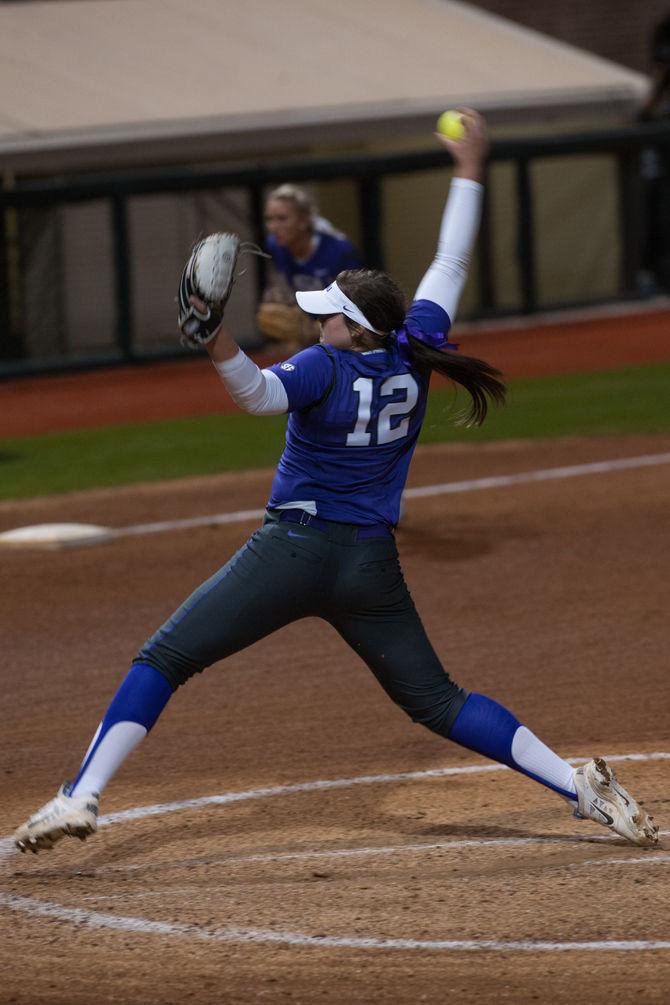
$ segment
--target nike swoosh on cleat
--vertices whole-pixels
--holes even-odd
[[[614,789],[619,797],[620,797],[626,806],[630,806],[630,801],[623,792],[618,786],[614,786]]]
[[[614,823],[613,817],[592,803],[591,808],[593,809],[603,817],[605,822],[610,826]]]

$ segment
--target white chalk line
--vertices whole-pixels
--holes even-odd
[[[670,855],[657,854],[652,852],[650,855],[636,858],[619,859],[615,858],[611,859],[591,860],[575,864],[577,866],[587,866],[591,867],[598,866],[611,866],[619,864],[630,865],[651,865],[663,864],[670,861]],[[666,831],[661,831],[658,836],[667,836],[670,832]],[[569,868],[576,867],[570,864]]]
[[[468,848],[513,847],[517,846],[540,845],[590,844],[594,842],[608,842],[618,840],[615,835],[573,836],[557,835],[528,838],[469,839],[432,843],[421,843],[387,846],[373,846],[342,849],[310,849],[293,852],[272,852],[255,854],[223,856],[216,858],[207,857],[175,861],[168,863],[141,863],[90,870],[96,877],[114,875],[119,873],[169,871],[185,868],[223,866],[227,868],[265,862],[277,863],[282,862],[337,859],[405,854],[418,854],[434,851],[446,852]],[[562,863],[552,866],[542,865],[542,869],[570,869],[606,865],[656,865],[670,862],[670,856],[651,851],[638,858],[591,859],[573,863]],[[130,894],[94,895],[80,899],[94,901],[132,897],[155,896],[153,892],[139,892]],[[163,890],[192,893],[192,888],[181,890],[164,886]],[[662,831],[659,836],[668,836],[670,831]],[[81,874],[75,869],[72,876]],[[208,882],[208,890],[214,888]]]
[[[481,478],[410,488],[404,490],[404,499],[424,498],[438,495],[455,494],[550,480],[562,479],[665,464],[670,463],[670,452],[662,453],[530,471],[514,474]],[[115,538],[164,532],[176,530],[260,520],[265,513],[265,509],[250,509],[204,516],[132,525],[111,530],[111,536]]]
[[[126,527],[111,529],[111,534],[113,538],[164,532],[179,529],[187,529],[208,526],[213,526],[232,523],[255,521],[263,517],[266,509],[251,509],[213,515],[131,525]]]
[[[0,906],[37,916],[52,918],[96,929],[108,929],[165,936],[184,936],[210,942],[276,944],[316,948],[379,949],[458,951],[522,951],[531,952],[554,951],[641,951],[670,949],[670,940],[609,940],[564,942],[531,940],[515,941],[485,940],[424,940],[400,938],[350,937],[311,935],[302,932],[266,929],[214,928],[176,922],[162,922],[138,917],[108,914],[81,908],[70,908],[32,898],[0,893]]]
[[[495,476],[406,489],[404,495],[408,498],[422,498],[435,495],[450,494],[502,487],[526,483],[565,479],[620,470],[633,469],[670,463],[670,452],[575,465],[557,467],[501,476]]]
[[[164,897],[168,894],[172,895],[183,894],[192,900],[194,893],[194,886],[186,887],[178,887],[162,886],[160,890],[144,891],[140,890],[115,894],[96,894],[77,897],[80,902],[95,902],[119,900],[128,901],[159,897]],[[211,892],[216,889],[224,889],[223,884],[213,885],[207,882],[207,891]],[[106,870],[95,870],[96,877],[102,874],[106,874]]]
[[[99,821],[100,826],[188,809],[198,808],[209,805],[220,805],[262,798],[349,787],[357,785],[369,785],[471,774],[480,774],[511,770],[506,765],[496,764],[467,765],[388,774],[384,774],[297,783],[201,797],[139,807],[102,816]],[[670,760],[670,752],[653,752],[616,755],[604,755],[609,762]],[[586,763],[590,758],[572,757],[566,759],[572,764]]]
[[[149,919],[103,913],[0,892],[0,906],[34,916],[50,917],[90,927],[167,936],[185,936],[213,942],[272,943],[317,948],[383,949],[453,951],[519,951],[523,952],[568,951],[652,951],[670,949],[670,940],[607,940],[566,942],[531,940],[512,941],[490,940],[433,940],[316,936],[301,932],[229,927],[213,929],[193,924],[161,922]],[[365,784],[510,769],[497,765],[471,765],[423,771],[320,781],[260,789],[138,808],[102,818],[106,824],[197,806],[339,787],[346,785]],[[626,761],[669,760],[669,752],[654,752],[608,756],[608,761]],[[11,838],[0,839],[1,858],[6,858]],[[532,839],[494,839],[503,842],[518,840],[527,843]],[[586,758],[568,758],[571,763],[583,763]],[[613,859],[612,864],[627,864],[625,859]],[[646,857],[633,860],[636,864],[646,863]],[[546,839],[533,839],[537,843]],[[657,856],[649,856],[650,862]]]
[[[191,859],[166,863],[139,863],[95,870],[95,876],[123,872],[164,871],[195,866],[231,866],[265,862],[282,862],[331,859],[342,859],[380,855],[413,854],[434,851],[449,851],[467,848],[484,848],[500,846],[514,846],[575,843],[583,843],[594,839],[598,841],[609,841],[617,839],[609,835],[577,836],[556,835],[524,838],[487,838],[460,839],[451,841],[380,846],[365,846],[352,848],[312,849],[290,852],[272,852],[225,856],[214,858]]]

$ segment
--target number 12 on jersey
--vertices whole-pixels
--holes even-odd
[[[388,444],[407,435],[409,426],[409,415],[417,403],[418,397],[418,386],[411,374],[399,374],[388,378],[381,385],[379,392],[380,397],[388,396],[399,390],[405,390],[405,399],[390,402],[382,406],[377,416],[376,441],[378,445]],[[346,446],[369,446],[372,436],[368,428],[370,424],[372,409],[374,382],[372,378],[360,377],[353,382],[352,389],[358,396],[358,412],[354,430],[347,435]],[[406,417],[392,427],[391,422],[392,418],[401,415]]]

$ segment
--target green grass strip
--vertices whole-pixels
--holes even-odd
[[[285,417],[255,417],[241,413],[136,424],[10,439],[0,443],[0,499],[10,499],[61,493],[77,490],[177,478],[275,465],[283,445]],[[649,366],[512,382],[507,408],[493,409],[482,429],[465,429],[454,425],[454,416],[467,402],[467,395],[446,389],[432,392],[420,442],[477,442],[515,438],[670,432],[670,362]]]
[[[614,435],[666,433],[670,431],[670,363],[658,363],[645,366],[582,374],[514,381],[510,385],[507,405],[503,408],[493,408],[483,426],[477,429],[448,428],[448,407],[454,400],[454,393],[447,390],[432,394],[420,442],[467,440],[475,442],[517,438]],[[459,392],[458,403],[466,403],[467,397]]]

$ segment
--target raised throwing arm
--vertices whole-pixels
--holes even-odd
[[[484,119],[472,109],[462,109],[465,135],[460,141],[451,140],[436,132],[436,138],[453,156],[455,169],[441,223],[436,255],[418,287],[414,300],[429,300],[440,305],[446,312],[453,324],[462,291],[466,281],[471,257],[479,226],[483,193],[483,176],[488,147]]]

